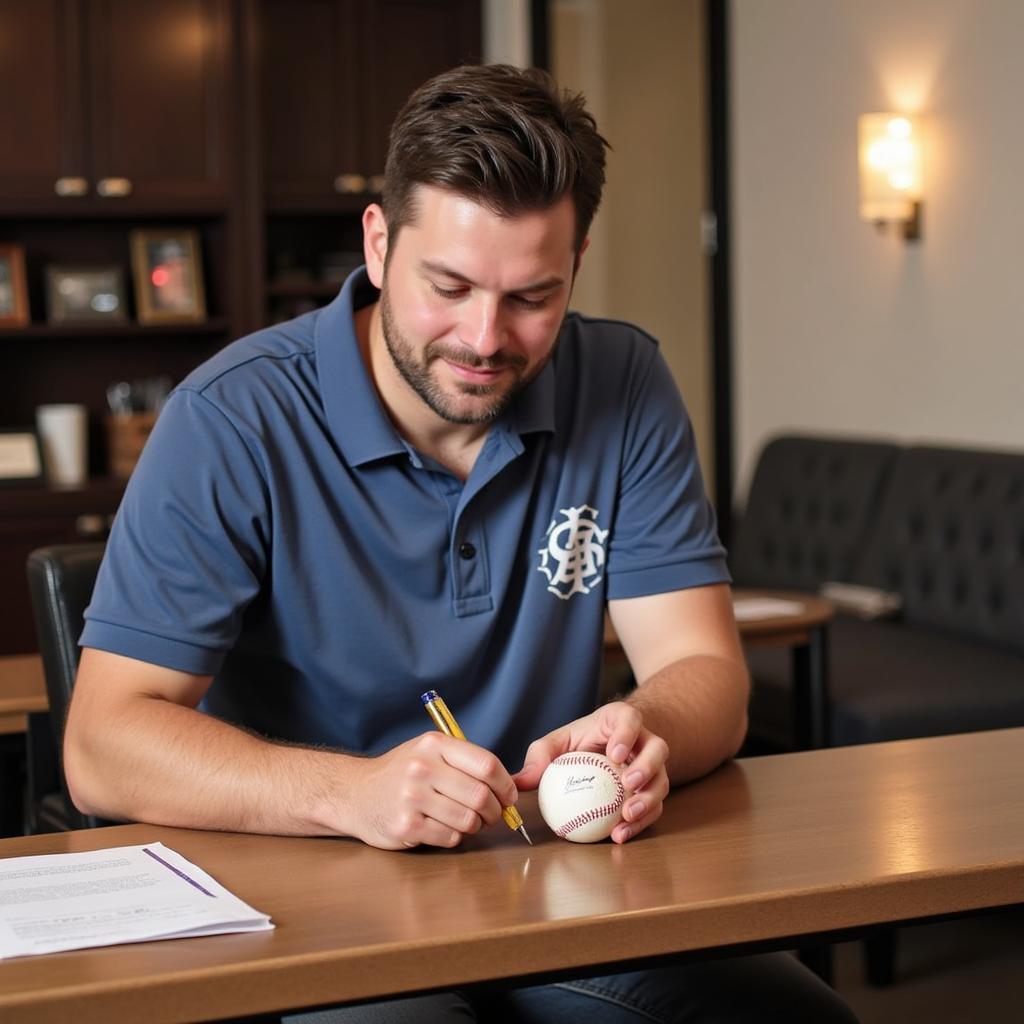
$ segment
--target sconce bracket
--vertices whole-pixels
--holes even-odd
[[[915,201],[913,204],[911,217],[903,222],[903,236],[906,241],[920,241],[922,236],[922,201]]]

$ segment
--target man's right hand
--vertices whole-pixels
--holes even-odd
[[[497,823],[502,807],[516,802],[516,785],[495,755],[469,742],[430,731],[373,758],[321,749],[274,743],[194,709],[213,680],[87,647],[83,652],[65,731],[64,766],[72,797],[80,810],[102,817],[184,827],[285,835],[350,835],[379,848],[396,849],[420,845],[452,847],[485,824]]]
[[[359,759],[351,774],[351,787],[346,800],[348,821],[345,831],[372,846],[394,850],[422,845],[453,847],[485,825],[495,825],[500,819],[502,808],[516,803],[518,793],[511,777],[494,754],[477,745],[436,732],[427,732],[374,758]]]

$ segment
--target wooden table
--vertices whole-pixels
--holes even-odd
[[[18,834],[23,831],[24,813],[20,781],[26,758],[26,733],[30,730],[35,734],[45,733],[50,727],[46,715],[48,707],[41,657],[37,654],[0,656],[0,836]],[[48,753],[52,746],[52,741],[45,745]]]
[[[765,598],[790,602],[800,606],[800,611],[791,614],[773,615],[736,621],[740,636],[745,644],[783,646],[791,649],[793,661],[793,736],[797,749],[818,749],[829,745],[830,704],[828,682],[828,627],[835,615],[835,607],[824,598],[804,593],[770,590],[733,589],[734,604],[749,599]],[[604,638],[605,653],[615,658],[623,653],[610,620],[606,616]]]
[[[795,939],[1024,902],[1024,728],[1004,731],[816,751],[737,761],[671,796],[662,820],[645,836],[620,848],[609,843],[581,846],[556,839],[541,822],[531,793],[519,804],[536,847],[500,826],[470,840],[458,851],[381,852],[351,840],[286,838],[198,832],[138,825],[0,841],[0,856],[76,851],[159,840],[191,859],[278,924],[274,932],[148,943],[0,962],[0,1018],[26,1024],[71,1020],[79,1024],[210,1020],[549,972],[571,973],[607,963],[679,953],[790,946]]]
[[[0,656],[0,734],[25,731],[27,724],[27,715],[34,712],[45,712],[48,707],[41,657],[37,654]]]

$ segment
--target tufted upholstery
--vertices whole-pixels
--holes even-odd
[[[738,587],[779,587],[815,590],[826,580],[851,580],[853,567],[881,489],[899,449],[892,444],[783,435],[769,442],[759,457],[744,513],[730,558],[730,567]]]
[[[733,561],[736,583],[813,590],[830,577],[900,592],[905,606],[899,621],[868,622],[839,618],[830,629],[831,736],[836,745],[1024,725],[1024,455],[962,449],[867,445],[828,439],[782,438],[767,445],[759,463]],[[750,647],[747,655],[755,682],[750,714],[752,738],[773,747],[789,747],[791,665],[786,650]],[[836,488],[821,490],[833,447],[836,457],[862,458],[850,472],[851,490],[838,489],[851,508],[851,533],[843,539],[818,537],[806,513],[809,502],[836,493]],[[825,573],[815,574],[813,560],[770,566],[757,556],[768,550],[773,537],[776,548],[833,544]],[[807,453],[817,454],[816,464],[806,463]],[[806,540],[799,539],[801,519]]]
[[[920,447],[901,452],[869,540],[855,570],[854,579],[902,594],[905,622],[951,635],[1024,653],[1024,455]]]

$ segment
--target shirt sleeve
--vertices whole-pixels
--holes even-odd
[[[610,537],[607,599],[627,598],[725,582],[730,579],[711,504],[706,497],[693,430],[681,397],[661,352],[655,347],[646,372],[639,374],[627,398],[628,417],[615,523]]]
[[[267,564],[269,499],[259,460],[223,411],[195,389],[179,388],[161,413],[133,474],[116,517],[79,643],[194,674],[215,674],[239,634],[243,612],[258,592]]]

